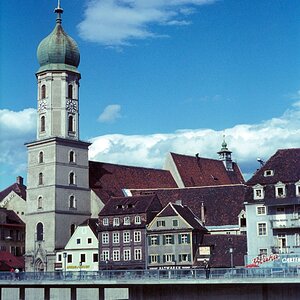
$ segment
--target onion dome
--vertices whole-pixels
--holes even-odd
[[[65,32],[61,24],[62,20],[60,15],[63,13],[63,9],[59,5],[58,1],[58,6],[55,10],[55,13],[57,13],[56,25],[53,31],[45,38],[41,41],[38,47],[37,52],[37,56],[40,67],[37,73],[47,70],[67,70],[75,72],[79,72],[77,70],[80,60],[80,56],[79,49],[76,42],[69,36]]]

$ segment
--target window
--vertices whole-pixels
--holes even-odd
[[[257,185],[253,187],[254,199],[255,200],[259,200],[264,198],[264,191],[263,186],[262,186],[258,184]]]
[[[57,261],[60,262],[62,261],[62,254],[58,254],[57,257]]]
[[[141,242],[141,231],[134,231],[134,242]]]
[[[76,200],[74,196],[75,195],[71,195],[69,198],[69,208],[76,208]]]
[[[134,260],[141,260],[142,258],[142,249],[134,249]]]
[[[125,243],[129,243],[130,241],[130,232],[124,232],[123,235],[123,242]]]
[[[42,196],[39,196],[38,199],[38,209],[42,209],[43,205],[43,201],[41,200],[43,200]]]
[[[46,97],[46,87],[47,86],[43,85],[41,87],[41,99],[45,99]]]
[[[119,218],[114,218],[113,221],[113,226],[119,226],[120,222]]]
[[[257,209],[257,215],[266,215],[266,207],[264,206],[259,206],[255,209]]]
[[[279,250],[280,253],[286,253],[288,252],[287,243],[287,239],[285,234],[278,234],[277,237]]]
[[[300,246],[300,233],[295,233],[295,246]]]
[[[73,99],[73,87],[70,83],[68,86],[68,98]]]
[[[141,224],[141,217],[139,216],[135,216],[135,222],[134,220],[135,224]]]
[[[163,220],[158,220],[157,223],[157,227],[165,227],[165,221]]]
[[[258,236],[266,236],[267,234],[267,225],[264,221],[263,223],[259,223],[257,224]]]
[[[109,225],[109,221],[108,218],[103,218],[103,222],[102,220],[104,226],[108,226]]]
[[[107,233],[102,233],[102,244],[108,244],[109,242],[109,234]]]
[[[108,261],[109,259],[109,250],[103,250],[101,256],[101,260],[104,261]]]
[[[72,254],[68,254],[67,257],[67,263],[72,263],[73,259],[72,261]]]
[[[73,116],[69,116],[68,121],[68,131],[70,132],[74,132],[74,117]]]
[[[276,197],[278,198],[282,198],[286,196],[285,186],[282,182],[278,182],[275,187]]]
[[[262,248],[260,249],[259,250],[259,256],[267,256],[267,252],[268,252],[266,248]]]
[[[81,239],[79,237],[76,241],[77,244],[80,244],[81,243]]]
[[[70,185],[74,185],[75,183],[75,176],[74,172],[70,172],[69,175],[69,183]]]
[[[189,254],[179,254],[179,255],[178,259],[179,257],[179,262],[190,262],[191,260],[191,255]]]
[[[118,250],[113,250],[113,261],[119,261],[120,259],[120,251]]]
[[[186,233],[182,234],[179,234],[178,237],[178,243],[181,244],[189,244],[190,242],[190,235]]]
[[[124,225],[130,225],[130,217],[126,216],[125,218],[124,216]]]
[[[40,130],[41,132],[45,132],[45,116],[41,116],[40,121]]]
[[[131,253],[130,249],[125,249],[123,253],[124,261],[127,261],[131,259]]]
[[[274,175],[274,171],[272,170],[265,170],[264,173],[265,178],[266,177],[273,176]]]
[[[75,152],[74,151],[70,151],[69,154],[69,161],[70,163],[74,163],[75,161]]]
[[[44,240],[43,231],[43,224],[40,222],[39,222],[36,227],[36,237],[37,241],[42,241]]]
[[[173,220],[172,223],[173,221],[173,226],[176,227],[178,226],[178,220]]]
[[[149,245],[159,245],[159,236],[150,236],[148,237],[149,243]]]
[[[93,253],[93,262],[98,262],[98,253]]]
[[[43,185],[43,173],[39,173],[38,179],[38,183],[39,185]]]
[[[119,233],[114,232],[113,235],[113,242],[114,244],[118,244],[119,242]]]
[[[43,163],[44,161],[44,155],[42,151],[40,152],[39,153],[39,163]]]
[[[82,263],[86,262],[86,255],[85,254],[81,254],[80,257],[80,262]]]
[[[299,197],[300,195],[300,179],[299,181],[295,183],[296,192],[296,196]]]
[[[162,256],[164,257],[163,258],[164,262],[168,263],[173,262],[175,262],[175,255],[173,254],[166,254]]]
[[[153,255],[149,255],[149,261],[150,265],[152,263],[159,263],[160,261],[160,256],[156,254],[151,254]]]
[[[174,236],[170,234],[166,235],[163,236],[164,242],[165,245],[169,245],[174,244]]]
[[[88,238],[87,241],[88,244],[91,244],[92,242],[92,238]]]

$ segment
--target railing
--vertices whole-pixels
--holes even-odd
[[[299,228],[300,226],[300,219],[298,218],[288,217],[290,218],[282,219],[275,219],[275,218],[271,220],[271,226],[273,229],[277,229],[294,228]]]
[[[284,278],[299,278],[300,282],[300,268],[234,268],[230,269],[224,268],[219,268],[217,269],[204,270],[202,269],[188,269],[184,270],[180,269],[152,270],[114,270],[92,271],[55,272],[21,272],[18,274],[7,272],[0,272],[0,285],[3,280],[26,281],[31,281],[35,282],[42,281],[89,281],[98,280],[111,282],[112,281],[116,282],[145,281],[182,280],[192,281],[210,279],[218,279],[218,280],[234,278]]]

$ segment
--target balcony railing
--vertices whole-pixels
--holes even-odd
[[[289,217],[290,218],[277,219],[273,218],[270,222],[271,222],[271,227],[274,229],[278,229],[295,228],[300,228],[300,220],[299,218]]]

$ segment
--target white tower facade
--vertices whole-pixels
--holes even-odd
[[[26,271],[53,271],[56,258],[56,251],[62,249],[66,244],[76,227],[90,216],[90,199],[88,159],[88,148],[90,144],[79,140],[79,86],[80,74],[77,69],[80,58],[79,50],[75,41],[64,32],[61,23],[62,8],[58,5],[55,10],[57,14],[56,25],[53,31],[39,45],[37,54],[40,67],[36,75],[38,92],[37,140],[27,144],[28,152],[27,197],[26,230],[26,252],[25,257]]]

